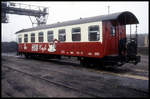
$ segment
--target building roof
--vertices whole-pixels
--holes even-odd
[[[21,32],[25,32],[38,30],[52,28],[64,26],[79,24],[94,22],[99,21],[104,21],[115,20],[119,22],[119,23],[123,25],[130,24],[137,24],[139,23],[135,15],[128,11],[123,11],[125,12],[121,12],[104,15],[91,17],[86,18],[82,18],[75,20],[60,22],[59,22],[52,24],[39,26],[31,28],[25,29],[19,30],[21,31],[16,32],[16,34]]]

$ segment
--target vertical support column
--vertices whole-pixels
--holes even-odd
[[[137,29],[137,23],[136,25],[136,32],[135,30],[136,34],[136,43],[138,47],[138,40]]]
[[[131,39],[131,23],[130,25],[130,41]]]

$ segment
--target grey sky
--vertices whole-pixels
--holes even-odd
[[[23,2],[15,2],[18,3],[29,4],[33,5],[37,5],[42,6],[49,7],[49,14],[47,24],[51,24],[59,21],[60,22],[70,20],[78,19],[81,17],[83,18],[88,17],[106,14],[108,14],[108,10],[107,7],[109,4],[110,8],[110,13],[112,13],[124,11],[129,11],[133,13],[137,18],[139,20],[138,29],[138,33],[148,33],[149,18],[148,17],[148,9],[149,7],[148,2],[135,2],[137,1],[131,2],[109,2],[86,2],[47,2],[49,1],[41,2],[25,2],[21,1]],[[16,41],[16,39],[15,32],[20,30],[23,29],[32,27],[32,25],[29,17],[28,16],[12,15],[8,15],[9,17],[9,22],[11,23],[6,24],[2,24],[1,37],[2,41]],[[134,32],[135,30],[131,31]],[[127,31],[128,33],[128,30]]]

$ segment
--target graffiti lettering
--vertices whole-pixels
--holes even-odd
[[[39,50],[42,50],[42,52],[46,50],[46,44],[43,48],[42,45],[40,45],[39,48]]]
[[[32,47],[32,51],[38,51],[38,44],[33,44]]]
[[[24,44],[24,50],[28,49],[27,48],[26,44]]]

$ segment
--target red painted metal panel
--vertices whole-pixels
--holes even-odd
[[[117,22],[105,21],[104,21],[102,25],[103,29],[103,47],[104,49],[103,50],[104,56],[115,54],[118,54],[118,41],[122,38],[126,37],[126,33],[124,32],[126,32],[125,25],[121,25],[121,27]],[[110,33],[110,27],[112,24],[115,25],[115,34],[113,37]]]
[[[125,32],[125,26],[121,26],[116,22],[107,21],[103,21],[102,24],[103,29],[102,34],[103,41],[102,43],[100,42],[64,42],[42,43],[28,43],[18,44],[18,51],[20,52],[37,53],[51,54],[60,55],[77,56],[92,57],[101,58],[105,56],[114,54],[118,54],[118,41],[126,36]],[[115,25],[115,30],[116,32],[114,36],[111,36],[110,31],[110,27],[112,24]]]
[[[91,57],[95,57],[99,58],[103,57],[103,47],[101,43],[102,42],[57,42],[59,43],[55,43],[56,47],[56,51],[52,52],[50,52],[49,47],[50,44],[48,43],[28,43],[18,44],[19,47],[18,51],[21,52],[37,53],[51,54],[62,55],[77,56]]]

